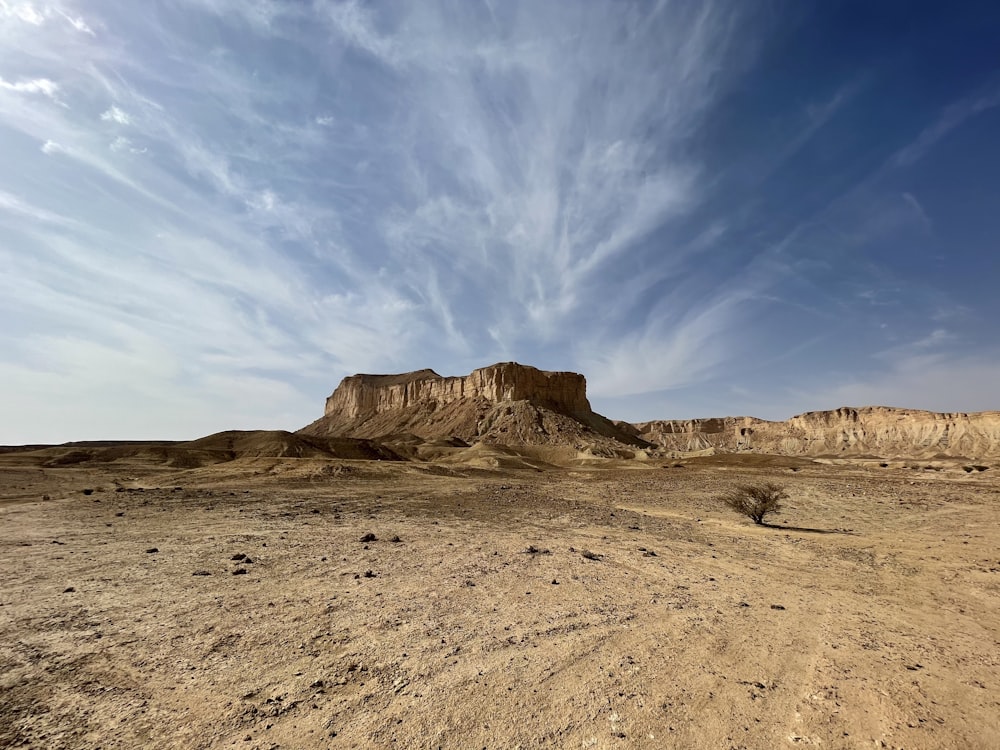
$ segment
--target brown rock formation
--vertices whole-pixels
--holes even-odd
[[[500,363],[475,370],[465,377],[443,377],[428,369],[397,375],[356,375],[345,378],[326,402],[325,416],[300,431],[308,435],[336,435],[360,438],[379,438],[410,433],[428,440],[453,436],[464,440],[514,444],[570,444],[586,447],[595,441],[609,440],[635,446],[646,446],[645,442],[592,411],[586,396],[586,380],[581,374],[567,372],[548,372],[516,363]]]
[[[933,458],[938,457],[980,458],[1000,456],[1000,412],[944,413],[876,406],[808,412],[777,423],[750,417],[731,417],[682,421],[673,420],[638,423],[633,426],[641,438],[672,451],[694,451],[712,448],[726,452],[747,451],[761,453],[823,457]]]

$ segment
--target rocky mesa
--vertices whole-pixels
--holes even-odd
[[[586,395],[585,376],[570,372],[551,372],[509,361],[482,368],[462,377],[444,377],[429,369],[394,375],[360,374],[346,377],[327,400],[324,416],[299,432],[307,435],[382,438],[411,434],[426,440],[446,438],[503,444],[570,445],[584,449],[608,442],[646,448],[649,444],[629,430],[624,430],[592,410]]]

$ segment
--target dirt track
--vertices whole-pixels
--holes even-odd
[[[188,473],[135,465],[42,469],[6,455],[0,462],[0,747],[77,748],[412,748],[775,748],[780,747],[997,748],[1000,738],[1000,481],[990,475],[833,466],[800,461],[785,466],[690,462],[686,466],[497,472],[342,461],[333,468],[304,459],[246,459]],[[744,478],[781,480],[793,496],[771,528],[758,527],[711,502],[719,489]]]

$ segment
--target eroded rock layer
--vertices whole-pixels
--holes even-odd
[[[944,413],[876,406],[808,412],[783,421],[768,421],[750,417],[732,417],[692,420],[662,420],[633,424],[636,435],[667,450],[686,452],[710,449],[726,452],[748,451],[762,453],[824,457],[856,457],[860,456],[921,458],[950,457],[970,458],[1000,457],[1000,412]]]

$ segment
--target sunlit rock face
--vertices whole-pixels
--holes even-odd
[[[591,411],[586,395],[586,381],[583,375],[569,372],[549,372],[516,363],[501,363],[475,370],[470,375],[462,377],[443,377],[429,369],[395,375],[355,375],[345,378],[326,402],[325,415],[338,414],[352,420],[360,417],[408,407],[419,402],[434,402],[440,406],[463,399],[483,399],[494,404],[510,401],[524,401],[568,415],[585,414]]]
[[[958,413],[943,413],[878,406],[858,408],[845,407],[833,410],[808,412],[783,421],[768,421],[750,417],[730,417],[696,420],[660,420],[634,424],[639,436],[668,450],[691,451],[712,448],[723,451],[747,451],[788,455],[829,456],[932,457],[1000,457],[1000,412]]]
[[[464,441],[514,445],[566,446],[617,455],[615,446],[644,449],[650,446],[629,427],[617,425],[592,411],[586,393],[586,381],[583,375],[570,372],[549,372],[516,363],[498,363],[462,377],[443,377],[428,369],[396,375],[356,375],[345,378],[327,400],[324,416],[301,430],[302,434],[378,438],[412,435],[427,440],[458,438]]]

